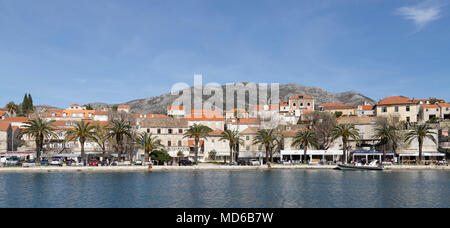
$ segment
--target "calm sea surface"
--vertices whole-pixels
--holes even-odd
[[[0,207],[245,207],[384,207],[450,207],[450,171],[386,171],[380,172],[370,171],[300,170],[273,170],[271,171],[213,171],[159,172],[145,173],[141,172],[127,173],[26,173],[0,174]]]

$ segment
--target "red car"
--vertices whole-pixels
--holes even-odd
[[[100,163],[96,160],[90,160],[88,164],[90,165],[88,166],[98,166],[99,164]]]

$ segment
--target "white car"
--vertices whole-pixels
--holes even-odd
[[[50,165],[59,165],[57,166],[62,165],[61,161],[59,160],[52,160],[50,163]]]
[[[251,160],[250,161],[250,165],[255,166],[260,166],[260,164],[259,160],[253,159]]]
[[[36,166],[36,164],[34,160],[31,160],[27,161],[22,164],[22,167],[32,167]]]
[[[135,161],[135,165],[141,165],[144,163],[140,160],[136,160],[138,161]]]

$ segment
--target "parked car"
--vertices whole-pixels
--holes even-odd
[[[245,166],[250,165],[250,163],[249,159],[239,159],[237,162],[237,164],[241,166]]]
[[[98,166],[99,164],[99,162],[97,160],[93,159],[89,161],[88,165],[91,166]]]
[[[193,162],[189,160],[180,160],[179,162],[179,166],[189,166],[193,165]]]
[[[6,165],[9,166],[13,166],[20,165],[20,161],[19,158],[14,156],[15,157],[11,157],[6,160]]]
[[[234,161],[233,161],[229,163],[230,166],[234,166],[238,165],[238,163]]]
[[[172,160],[170,161],[168,161],[167,164],[169,166],[174,166],[176,163],[176,161]]]
[[[141,165],[144,163],[140,160],[136,160],[138,161],[135,161],[135,165]]]
[[[62,166],[62,163],[60,159],[53,159],[50,163],[50,165],[53,165]]]
[[[40,165],[44,165],[48,166],[50,164],[48,160],[41,160],[40,163]]]
[[[253,160],[250,160],[250,165],[255,166],[259,166],[262,164],[258,161],[260,160],[255,159],[251,159]]]
[[[23,163],[22,164],[23,167],[32,167],[36,166],[35,160],[28,160]]]

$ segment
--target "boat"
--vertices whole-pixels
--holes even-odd
[[[381,164],[381,166],[376,166],[377,160],[373,161],[369,164],[367,165],[363,165],[359,163],[353,164],[338,164],[337,169],[342,170],[372,170],[379,171],[384,170],[384,168]]]

